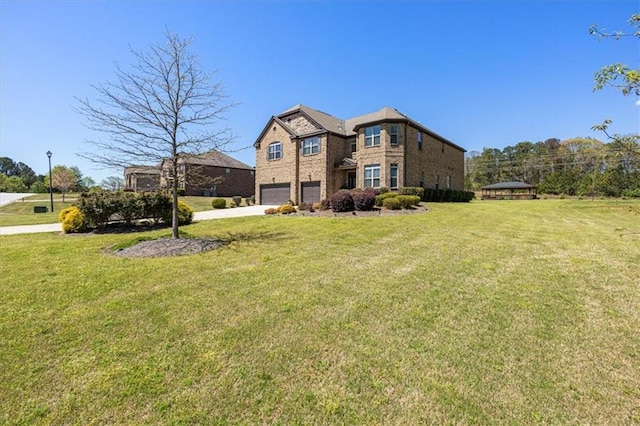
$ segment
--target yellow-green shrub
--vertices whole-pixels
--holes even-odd
[[[86,231],[87,227],[87,222],[85,217],[81,211],[77,207],[73,206],[65,209],[60,213],[60,217],[64,216],[62,222],[62,228],[65,233],[78,233]]]
[[[187,225],[192,222],[193,218],[194,210],[185,203],[181,201],[178,201],[178,226]],[[172,215],[173,213],[171,208],[165,214],[163,218],[164,223],[172,224]]]
[[[296,209],[293,205],[287,204],[285,204],[278,207],[278,212],[281,214],[287,214],[296,213]]]

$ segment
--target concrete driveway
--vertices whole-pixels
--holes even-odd
[[[21,199],[27,197],[34,195],[36,194],[31,193],[12,193],[0,192],[0,207],[10,203]]]
[[[279,206],[269,205],[257,205],[255,206],[239,207],[197,212],[194,213],[194,221],[212,220],[219,219],[252,216],[264,215],[264,211],[268,208],[272,207],[276,208]],[[53,224],[29,225],[0,227],[0,235],[10,235],[30,233],[62,232],[62,228],[60,223]]]

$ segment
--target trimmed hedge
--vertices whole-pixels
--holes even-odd
[[[394,192],[387,192],[379,194],[375,198],[375,205],[382,208],[384,200],[390,198],[394,198],[398,196],[398,193]]]
[[[397,210],[401,209],[401,205],[399,200],[395,197],[388,197],[390,198],[385,198],[382,203],[382,206],[390,210]]]
[[[424,192],[424,196],[423,200],[427,202],[468,202],[475,198],[475,193],[471,191],[463,191],[448,189],[438,189],[426,188]]]
[[[355,210],[360,211],[369,211],[373,209],[375,205],[376,199],[376,191],[372,189],[368,188],[363,190],[357,189],[352,190],[351,193],[354,205]]]
[[[331,205],[331,209],[335,212],[346,212],[354,210],[354,201],[351,192],[348,190],[340,190],[332,195],[330,201]]]
[[[212,207],[215,209],[224,209],[226,206],[226,200],[222,198],[214,198],[212,201]]]
[[[425,189],[421,187],[400,187],[398,191],[399,196],[400,195],[410,195],[417,196],[421,199],[423,199],[425,194]]]
[[[416,195],[399,195],[395,198],[403,209],[410,209],[414,206],[416,206],[420,203],[420,199],[421,198]]]

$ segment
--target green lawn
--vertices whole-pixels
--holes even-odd
[[[227,248],[192,256],[164,259],[129,259],[106,256],[101,249],[141,235],[76,235],[32,234],[0,237],[0,343],[0,424],[257,424],[639,424],[640,412],[640,203],[627,201],[536,200],[433,204],[427,214],[363,218],[258,217],[205,221],[183,228],[188,234],[232,239]],[[165,229],[147,235],[168,234]]]

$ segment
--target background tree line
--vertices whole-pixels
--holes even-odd
[[[613,197],[626,196],[640,196],[640,152],[636,143],[635,149],[627,149],[614,142],[606,143],[594,138],[577,137],[561,141],[555,137],[539,142],[520,142],[512,146],[507,146],[502,150],[495,148],[484,148],[482,152],[474,151],[468,153],[465,158],[465,185],[468,190],[478,190],[485,185],[507,181],[519,181],[537,185],[540,193],[588,196],[609,196]]]
[[[36,174],[33,169],[24,163],[15,161],[8,157],[0,157],[0,192],[25,193],[29,192],[34,193],[44,193],[49,192],[49,174]],[[111,176],[104,179],[99,186],[90,176],[84,176],[80,169],[76,166],[69,167],[62,165],[56,165],[52,170],[52,184],[54,191],[64,194],[70,192],[78,193],[88,191],[94,188],[101,187],[102,189],[115,190],[123,189],[124,185],[124,180],[119,177]]]

